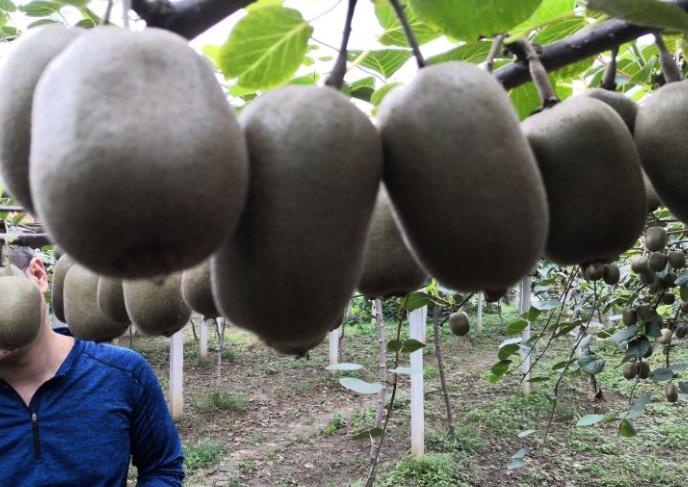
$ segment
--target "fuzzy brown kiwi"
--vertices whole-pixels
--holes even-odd
[[[220,314],[216,307],[212,293],[210,273],[210,263],[208,260],[191,269],[185,270],[182,274],[181,289],[183,299],[186,304],[194,311],[209,319],[218,318]]]
[[[635,139],[642,160],[643,166],[663,204],[676,216],[684,222],[688,221],[688,194],[685,189],[688,178],[688,141],[685,136],[685,128],[688,124],[688,80],[666,84],[648,96],[640,107],[636,120]]]
[[[636,311],[639,318],[644,320],[648,318],[651,315],[652,311],[651,307],[648,305],[644,305],[644,304],[636,307]]]
[[[645,188],[646,197],[647,205],[648,212],[652,212],[663,205],[651,181],[643,170],[643,176]]]
[[[65,323],[66,319],[64,311],[64,296],[63,292],[64,286],[64,279],[67,272],[74,263],[74,261],[68,254],[63,254],[56,263],[53,273],[51,296],[51,306],[54,316],[61,322]]]
[[[649,377],[651,370],[650,365],[647,361],[642,361],[638,363],[638,374],[639,378],[643,379],[647,379]]]
[[[614,264],[606,264],[604,266],[603,279],[605,283],[609,285],[613,285],[617,284],[620,280],[620,271],[618,266]]]
[[[74,335],[83,339],[100,342],[114,339],[122,335],[128,329],[128,324],[116,323],[99,311],[97,293],[99,276],[78,263],[74,263],[66,273],[63,284],[64,314],[70,330]]]
[[[648,265],[651,270],[657,272],[661,272],[666,266],[668,259],[667,254],[660,252],[653,252],[648,259]]]
[[[675,294],[671,292],[667,291],[666,291],[662,293],[661,299],[662,303],[667,304],[673,304],[675,301]]]
[[[168,276],[141,280],[123,280],[123,287],[126,309],[131,320],[138,330],[147,335],[157,335],[170,337],[185,326],[191,317],[191,309],[184,303],[181,293],[181,273],[175,273]]]
[[[635,379],[638,374],[638,370],[639,368],[637,363],[633,362],[630,362],[625,365],[623,370],[623,374],[626,379],[631,380]]]
[[[680,308],[683,313],[688,313],[688,301],[686,301],[682,300],[680,303]]]
[[[472,64],[459,62],[448,62],[423,68],[410,83],[391,92],[383,101],[377,115],[385,151],[385,182],[410,247],[424,269],[446,287],[466,291],[508,288],[529,272],[542,254],[548,227],[548,216],[546,194],[532,154],[519,128],[518,118],[504,90],[494,77]]]
[[[30,182],[36,210],[52,239],[76,260],[99,274],[123,278],[151,277],[194,266],[215,251],[234,229],[244,205],[248,181],[246,144],[232,110],[207,61],[196,53],[181,36],[154,27],[135,32],[110,26],[92,28],[72,42],[44,72],[36,88],[33,105],[30,163]],[[179,231],[179,221],[184,221],[184,231]],[[122,200],[130,210],[122,211]]]
[[[622,119],[632,134],[634,131],[636,118],[638,111],[638,107],[637,103],[627,96],[622,93],[614,91],[599,88],[595,88],[584,91],[582,95],[591,97],[603,102],[612,108]]]
[[[656,283],[657,281],[656,272],[651,270],[650,270],[646,272],[642,272],[638,274],[640,281],[644,284],[648,285],[652,285]]]
[[[662,288],[667,289],[675,286],[675,282],[677,278],[676,274],[672,272],[668,272],[660,279]]]
[[[452,333],[457,336],[463,336],[467,335],[470,329],[470,323],[468,315],[464,311],[460,311],[451,314],[448,320]]]
[[[604,275],[604,264],[596,263],[586,264],[583,268],[583,275],[586,280],[591,281],[596,281],[602,279]]]
[[[622,315],[622,319],[624,323],[628,326],[630,326],[638,322],[638,314],[635,309],[629,308],[627,308],[623,310]]]
[[[646,257],[640,255],[636,255],[631,258],[631,270],[636,273],[640,273],[647,272],[650,270]]]
[[[503,298],[507,293],[509,289],[484,289],[483,293],[485,300],[489,303],[496,302]]]
[[[668,402],[673,403],[677,402],[679,393],[678,387],[674,384],[666,384],[665,387],[665,395]]]
[[[101,276],[98,281],[97,288],[97,302],[98,308],[102,314],[111,320],[124,326],[128,326],[132,323],[127,313],[124,301],[123,289],[123,285],[120,279]]]
[[[31,281],[24,276],[5,276],[0,278],[0,350],[15,350],[26,346],[34,341],[39,332],[41,324],[41,304],[42,298],[39,290]]]
[[[370,298],[378,297],[385,298],[404,295],[421,287],[427,276],[415,260],[403,239],[394,215],[391,202],[385,188],[381,186],[376,205],[369,228],[362,276],[359,281],[358,287],[362,294]]]
[[[661,330],[661,335],[658,339],[657,342],[662,345],[666,345],[670,343],[673,335],[672,329],[664,328],[662,329]]]
[[[12,43],[12,48],[4,58],[0,73],[0,107],[0,174],[9,192],[15,201],[33,214],[34,210],[29,181],[29,158],[31,134],[31,118],[33,95],[39,79],[50,62],[84,31],[83,29],[69,29],[59,24],[29,30],[16,41]]]
[[[676,337],[679,339],[684,339],[688,333],[688,329],[685,324],[678,325],[675,331]]]
[[[686,258],[685,254],[681,251],[671,251],[668,253],[669,265],[674,269],[683,269],[686,265]]]
[[[664,249],[667,243],[667,235],[666,230],[662,227],[651,227],[646,230],[644,241],[645,246],[648,250],[652,252],[656,252]]]
[[[608,261],[632,246],[642,231],[647,211],[640,161],[631,135],[620,116],[605,103],[587,96],[576,96],[530,117],[523,124],[523,130],[534,152],[544,180],[549,204],[551,222],[545,256],[559,264],[565,265],[593,261]],[[613,188],[625,187],[621,196]]]
[[[211,259],[211,279],[215,301],[220,312],[238,326],[251,330],[276,349],[288,353],[303,354],[319,342],[341,314],[357,285],[362,268],[366,236],[382,174],[382,149],[378,134],[370,120],[343,95],[328,87],[298,86],[293,85],[273,90],[257,98],[240,116],[251,158],[251,174],[248,201],[236,231]],[[306,190],[303,182],[311,182]]]

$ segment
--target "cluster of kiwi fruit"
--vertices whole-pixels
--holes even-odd
[[[21,349],[33,342],[39,333],[42,320],[41,302],[42,298],[39,290],[20,269],[4,261],[0,265],[0,349],[5,351]]]
[[[499,296],[530,271],[542,255],[561,265],[586,265],[609,281],[618,280],[618,267],[600,266],[631,246],[642,230],[647,206],[643,173],[632,135],[637,109],[627,97],[591,92],[536,114],[521,124],[502,86],[492,75],[469,63],[452,62],[426,67],[408,84],[391,92],[379,107],[377,127],[343,95],[328,87],[286,86],[260,96],[236,119],[208,64],[177,35],[153,28],[136,33],[106,25],[88,31],[49,25],[21,38],[0,72],[0,88],[18,95],[0,99],[0,123],[16,125],[0,134],[0,169],[14,198],[39,216],[51,236],[74,262],[62,279],[65,320],[70,321],[69,283],[103,278],[103,294],[118,294],[98,311],[113,323],[122,324],[124,313],[143,331],[171,334],[187,314],[178,293],[206,314],[221,314],[237,325],[252,331],[280,352],[302,354],[320,342],[337,321],[356,287],[366,296],[389,297],[413,291],[431,275],[444,287]],[[138,307],[153,315],[158,304],[165,309],[166,326],[150,326]],[[184,289],[184,282],[202,282],[211,290],[200,297]],[[100,301],[92,289],[87,299],[91,318]],[[67,279],[75,264],[84,268]]]

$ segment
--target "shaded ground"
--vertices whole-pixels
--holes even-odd
[[[455,338],[444,329],[442,336],[457,433],[453,438],[446,435],[445,412],[431,345],[426,349],[426,457],[420,462],[409,460],[409,409],[406,383],[403,379],[383,455],[383,465],[376,485],[383,487],[466,486],[685,486],[688,482],[688,401],[684,394],[677,405],[664,403],[660,386],[640,385],[635,395],[653,391],[653,401],[646,406],[647,415],[634,421],[639,435],[629,440],[617,436],[618,422],[587,427],[573,427],[580,415],[623,411],[632,385],[622,378],[614,344],[607,347],[607,367],[600,377],[606,400],[595,412],[590,386],[583,378],[565,381],[547,445],[542,446],[542,432],[547,424],[551,403],[547,395],[552,381],[536,384],[534,394],[523,397],[515,377],[492,386],[486,379],[502,338],[496,314],[485,314],[486,328],[483,337]],[[241,487],[274,486],[325,487],[360,485],[368,470],[369,442],[351,439],[354,433],[372,427],[375,411],[375,397],[355,395],[338,384],[338,375],[327,372],[327,344],[313,351],[308,361],[281,356],[259,344],[252,336],[233,328],[227,335],[221,389],[215,393],[214,339],[209,359],[200,358],[189,327],[185,352],[185,417],[177,424],[186,448],[188,485]],[[361,363],[365,369],[352,374],[366,380],[376,380],[376,329],[367,322],[348,327],[342,361]],[[145,355],[158,373],[163,389],[167,389],[168,353],[166,340],[135,337],[133,347]],[[506,467],[513,453],[523,447],[533,448],[523,467],[510,473]],[[547,370],[566,353],[563,346],[543,362],[542,370]],[[688,352],[673,352],[675,362],[688,362]],[[517,433],[531,429],[539,432],[521,439]],[[389,324],[389,336],[395,329]]]

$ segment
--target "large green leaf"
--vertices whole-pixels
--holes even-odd
[[[269,5],[264,7],[251,9],[246,17],[239,21],[231,33],[227,42],[221,47],[218,58],[218,67],[227,78],[237,78],[243,87],[254,89],[265,89],[280,85],[290,80],[303,61],[309,39],[313,31],[312,27],[305,21],[299,11],[275,5]]]
[[[636,23],[641,25],[673,29],[681,31],[688,31],[688,14],[676,5],[658,0],[589,0],[587,4],[588,8],[602,12],[614,17]]]
[[[382,384],[378,383],[369,383],[356,378],[344,377],[339,380],[340,384],[344,387],[353,391],[360,394],[375,394],[382,390]]]
[[[43,17],[48,16],[60,10],[63,5],[59,3],[51,1],[41,0],[35,0],[25,5],[21,5],[18,10],[20,10],[30,17]]]
[[[365,52],[353,50],[348,53],[349,60],[353,61],[361,57],[359,65],[372,69],[381,74],[386,78],[390,77],[404,65],[412,55],[411,50],[399,49],[385,49],[381,50],[369,51]]]
[[[384,31],[378,39],[381,44],[391,46],[407,47],[408,43],[403,28],[399,22],[389,0],[373,0],[375,7],[375,13],[381,26],[383,27]],[[417,17],[408,4],[405,10],[407,18],[417,42],[421,45],[438,38],[442,35],[439,31],[424,23]]]
[[[515,36],[524,34],[549,23],[556,19],[568,17],[574,13],[574,9],[576,4],[576,0],[543,0],[541,4],[529,18],[512,30],[511,34]]]
[[[460,39],[475,41],[481,36],[490,36],[507,31],[523,22],[531,16],[543,0],[410,0],[410,4],[420,19],[441,29],[445,34]]]
[[[492,44],[491,42],[477,42],[473,43],[467,43],[440,54],[431,57],[426,60],[427,64],[436,64],[449,61],[463,61],[476,64],[483,62],[486,59]]]

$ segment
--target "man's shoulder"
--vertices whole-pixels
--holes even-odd
[[[97,366],[115,369],[138,377],[142,371],[149,368],[149,366],[145,359],[138,353],[130,349],[107,344],[83,341],[84,346],[83,351],[83,355]]]

